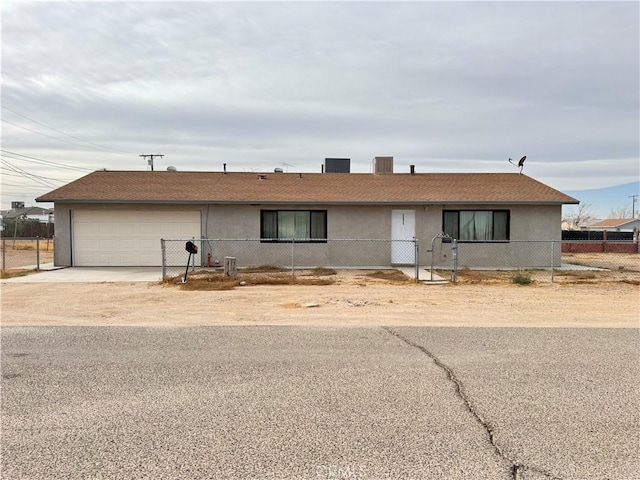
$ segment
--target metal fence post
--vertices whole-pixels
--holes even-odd
[[[40,238],[38,237],[36,237],[36,270],[40,270]]]
[[[551,240],[551,283],[554,283],[554,271],[555,253],[555,242]]]
[[[454,283],[458,282],[457,281],[457,273],[458,251],[458,241],[455,239],[453,239],[452,244],[452,264],[451,281]]]
[[[6,238],[3,237],[2,240],[2,271],[5,271],[6,269]]]
[[[414,238],[414,252],[415,274],[415,282],[418,283],[419,281],[419,240],[416,238]]]
[[[160,240],[161,242],[162,262],[162,280],[164,280],[166,276],[166,252],[165,241],[162,237]]]
[[[191,271],[194,272],[195,270],[195,254],[191,255],[190,254],[191,260]],[[191,240],[193,243],[197,245],[195,237],[192,237]]]
[[[291,272],[292,278],[295,278],[295,238],[292,238],[291,263]]]

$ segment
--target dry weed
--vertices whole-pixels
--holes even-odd
[[[394,269],[394,270],[383,271],[381,270],[370,273],[363,275],[366,277],[385,281],[390,283],[397,284],[411,283],[415,283],[415,281],[407,276],[403,272]]]
[[[230,290],[239,286],[262,285],[329,285],[335,283],[333,279],[319,278],[305,278],[293,277],[288,273],[278,271],[270,274],[262,273],[245,273],[245,269],[236,277],[228,277],[219,272],[193,272],[187,276],[187,280],[184,284],[182,275],[166,279],[164,283],[168,285],[177,286],[184,290],[203,290],[207,291],[224,290]]]
[[[261,266],[255,266],[239,268],[238,271],[244,274],[253,273],[265,273],[284,272],[291,271],[288,269],[271,265],[263,265]]]
[[[323,276],[332,276],[337,275],[337,271],[333,269],[329,268],[322,267],[318,267],[302,275],[310,276],[314,276],[318,277]]]
[[[0,279],[5,279],[19,277],[28,275],[39,272],[35,269],[9,269],[11,270],[0,271]]]
[[[15,241],[11,238],[3,238],[4,242],[1,242],[0,243],[0,250],[2,250],[2,245],[3,243],[7,251],[13,250],[28,251],[36,251],[36,241],[24,240],[15,240]],[[41,252],[53,251],[54,247],[54,240],[50,239],[47,242],[47,239],[40,239],[39,244],[39,248]]]

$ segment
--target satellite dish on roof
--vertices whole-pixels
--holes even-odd
[[[520,169],[520,174],[522,174],[522,172],[525,160],[526,160],[526,156],[523,156],[519,161],[517,164],[513,162],[511,158],[508,159],[509,162],[515,166],[519,167]]]

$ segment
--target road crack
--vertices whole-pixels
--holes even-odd
[[[476,409],[465,390],[464,385],[452,369],[423,346],[416,343],[397,332],[389,327],[383,326],[381,328],[408,345],[419,350],[431,359],[435,365],[444,371],[451,383],[453,383],[456,395],[462,400],[466,408],[483,428],[487,434],[488,439],[495,452],[502,458],[511,465],[510,469],[513,480],[526,480],[525,472],[528,471],[541,474],[553,480],[562,480],[562,479],[542,469],[523,465],[507,454],[504,450],[497,442],[492,426]]]

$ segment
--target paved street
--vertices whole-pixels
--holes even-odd
[[[141,328],[137,327],[6,327],[2,329],[2,479],[91,478],[241,478],[342,479],[346,478],[511,479],[631,479],[640,478],[638,396],[638,331],[629,329],[383,328],[254,327]]]

